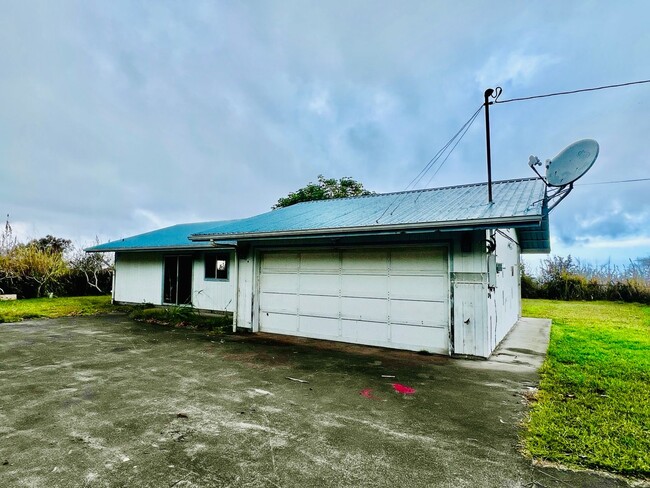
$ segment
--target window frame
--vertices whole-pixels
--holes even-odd
[[[204,281],[210,281],[225,282],[230,281],[230,272],[231,254],[228,252],[206,252],[204,255]],[[221,261],[225,261],[225,277],[219,277],[218,263]],[[209,259],[214,261],[213,277],[208,277],[208,269]]]

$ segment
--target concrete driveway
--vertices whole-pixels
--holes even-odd
[[[395,487],[627,487],[622,480],[534,466],[518,453],[518,431],[526,410],[523,394],[535,385],[548,334],[548,320],[523,320],[489,361],[472,361],[299,339],[280,339],[266,335],[209,336],[195,332],[133,322],[122,316],[41,320],[0,326],[0,486],[69,487],[80,486],[195,487]]]

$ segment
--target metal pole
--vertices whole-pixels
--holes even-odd
[[[489,108],[490,104],[488,100],[491,95],[495,92],[492,88],[485,90],[484,95],[485,118],[486,132],[486,144],[487,166],[488,190],[488,199],[489,203],[493,203],[492,192],[491,158],[490,135]]]

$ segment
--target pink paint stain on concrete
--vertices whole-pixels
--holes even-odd
[[[397,383],[393,383],[392,385],[395,391],[402,394],[406,395],[410,395],[414,394],[416,390],[414,388],[404,385]]]
[[[373,393],[371,388],[367,388],[360,391],[360,395],[366,398],[370,399],[374,399]]]

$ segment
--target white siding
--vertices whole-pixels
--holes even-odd
[[[163,265],[162,253],[147,252],[123,253],[117,252],[115,258],[115,270],[114,299],[119,302],[144,303],[150,303],[158,305],[162,304],[162,287]]]
[[[120,302],[162,304],[163,257],[167,254],[171,255],[175,253],[143,252],[121,253],[116,253],[114,293],[114,300]],[[234,253],[231,252],[229,280],[204,280],[204,262],[202,254],[194,256],[192,279],[192,305],[198,309],[218,311],[234,311],[234,284],[235,280]]]
[[[456,238],[452,263],[454,354],[488,357],[517,321],[520,315],[519,249],[517,245],[498,233],[496,235],[496,261],[504,266],[502,271],[496,274],[496,288],[488,289],[488,256],[486,252],[486,241],[489,237],[489,231],[477,231],[472,233],[472,252],[461,252],[461,234]],[[516,240],[516,233],[508,229],[505,233]]]
[[[219,252],[226,252],[230,255],[229,264],[229,280],[205,280],[204,261],[204,254],[196,255],[194,259],[193,268],[192,293],[192,305],[196,308],[205,310],[234,312],[234,284],[236,280],[235,271],[234,252],[218,251]]]
[[[520,317],[521,306],[520,283],[520,257],[519,246],[497,233],[497,262],[502,264],[503,268],[501,272],[497,273],[496,281],[497,285],[493,297],[496,328],[494,342],[492,349],[504,338]],[[516,240],[516,234],[514,230],[504,230],[512,239]]]
[[[475,231],[464,234],[457,234],[454,240],[454,253],[452,257],[453,321],[453,350],[454,354],[484,357],[489,356],[488,339],[487,298],[487,267],[485,235],[485,231]],[[470,249],[463,252],[461,244],[464,235],[468,235],[471,244]]]
[[[240,328],[252,329],[253,311],[254,263],[254,256],[248,256],[239,260],[239,285],[237,305],[237,327]]]

